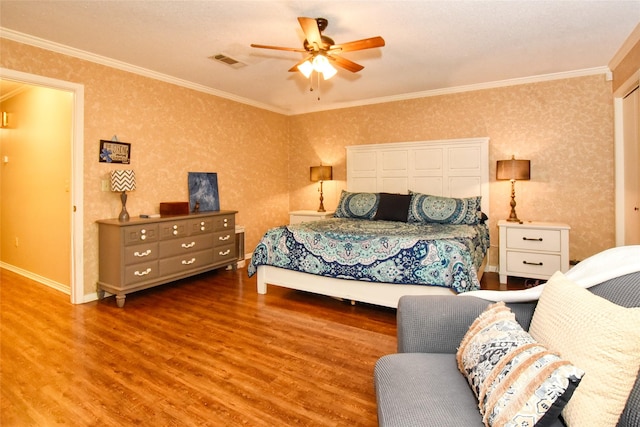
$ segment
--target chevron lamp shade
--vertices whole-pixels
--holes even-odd
[[[117,192],[130,191],[135,190],[136,186],[135,173],[133,170],[115,170],[111,172],[111,191]]]

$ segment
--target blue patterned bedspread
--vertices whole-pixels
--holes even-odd
[[[312,274],[344,279],[404,284],[420,284],[453,288],[457,293],[480,289],[477,272],[489,246],[489,233],[486,224],[471,225],[428,224],[337,218],[273,228],[264,235],[254,251],[248,271],[250,277],[256,273],[258,265],[269,265]]]

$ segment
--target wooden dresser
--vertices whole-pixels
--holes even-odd
[[[106,291],[115,295],[118,307],[124,307],[126,294],[166,283],[197,274],[216,268],[236,265],[237,258],[235,240],[235,211],[216,211],[157,218],[133,218],[127,222],[121,222],[116,219],[99,220],[99,268],[98,295],[101,299]]]

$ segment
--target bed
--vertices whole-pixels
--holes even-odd
[[[483,213],[488,212],[489,200],[488,191],[488,138],[463,139],[352,146],[347,147],[347,189],[343,192],[336,214],[339,218],[273,228],[264,235],[254,252],[248,268],[249,275],[257,274],[257,293],[265,294],[269,284],[355,301],[395,308],[401,295],[448,294],[477,290],[485,267],[489,244],[489,234]],[[417,200],[441,201],[438,197],[449,202],[454,199],[464,212],[457,208],[456,221],[423,221]],[[388,212],[390,205],[399,206],[407,203],[408,219],[397,221],[397,212]],[[352,197],[358,209],[345,209],[344,197]],[[375,207],[369,203],[375,198]]]

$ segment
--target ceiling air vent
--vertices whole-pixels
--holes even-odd
[[[246,66],[246,64],[240,61],[221,53],[213,56],[209,57],[211,59],[225,64],[233,68],[240,68]]]

